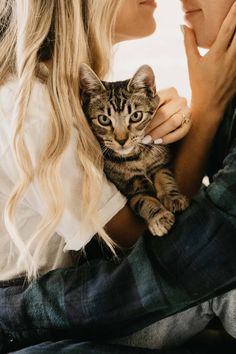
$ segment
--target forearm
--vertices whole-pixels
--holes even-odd
[[[175,160],[174,167],[177,183],[182,193],[190,197],[194,196],[200,188],[202,180],[204,176],[206,162],[207,160],[212,143],[220,123],[223,114],[221,109],[212,111],[208,110],[204,112],[198,109],[193,109],[192,118],[193,122],[192,127],[189,133],[181,142],[178,148]]]
[[[145,229],[145,225],[144,221],[136,216],[129,207],[127,204],[126,206],[119,211],[108,223],[105,227],[106,231],[109,235],[120,247],[127,248],[131,247],[134,245]]]
[[[229,101],[235,94],[236,86],[235,43],[235,15],[236,5],[232,9],[226,17],[213,44],[210,49],[204,56],[200,54],[196,41],[197,37],[191,28],[184,26],[184,41],[186,50],[190,83],[192,94],[193,125],[191,130],[181,143],[176,159],[175,166],[176,178],[182,192],[191,197],[197,192],[201,183],[204,172],[206,161],[215,135],[223,116],[224,111]]]

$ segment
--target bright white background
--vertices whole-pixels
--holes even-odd
[[[189,99],[190,93],[187,71],[187,65],[184,51],[183,36],[179,26],[183,21],[183,16],[179,0],[157,0],[158,6],[155,12],[155,17],[157,21],[157,29],[153,35],[144,39],[124,42],[116,46],[114,60],[113,70],[109,78],[112,80],[121,80],[130,78],[141,64],[149,64],[153,69],[156,75],[156,83],[158,89],[174,86],[178,89],[179,93]]]

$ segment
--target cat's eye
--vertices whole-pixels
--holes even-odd
[[[141,121],[143,117],[143,112],[141,111],[137,111],[133,113],[130,118],[130,121],[135,123]]]
[[[109,118],[105,115],[99,115],[98,118],[99,123],[102,125],[107,126],[111,124],[111,122],[110,118]]]

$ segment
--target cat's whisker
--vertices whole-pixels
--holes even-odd
[[[109,149],[107,149],[106,154],[106,156],[111,157],[112,155],[112,151]]]
[[[155,150],[152,151],[152,153],[154,156],[157,150],[159,153],[163,153],[163,146],[155,145]]]
[[[150,150],[149,149],[148,145],[144,144],[140,142],[138,142],[138,146],[142,147],[142,149],[146,150]]]
[[[101,146],[103,147],[101,149],[103,154],[105,155],[107,152],[108,151],[110,150],[105,146]]]

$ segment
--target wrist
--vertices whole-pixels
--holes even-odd
[[[207,115],[209,117],[213,117],[214,121],[220,120],[219,121],[223,120],[224,113],[229,102],[229,99],[226,100],[222,98],[220,100],[216,100],[216,98],[211,96],[207,97],[200,97],[196,95],[193,95],[191,101],[191,109],[198,114],[199,114],[199,117]]]
[[[191,106],[193,123],[204,121],[204,125],[214,126],[214,125],[218,126],[221,122],[224,116],[225,108],[226,110],[226,105],[210,105],[204,104],[200,105],[193,101],[192,100]]]

